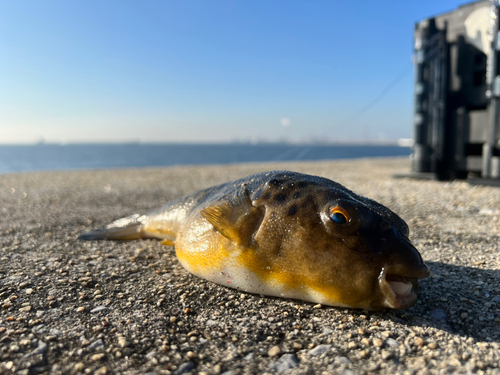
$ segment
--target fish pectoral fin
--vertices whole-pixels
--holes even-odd
[[[103,228],[85,233],[79,236],[79,239],[84,240],[132,240],[141,238],[145,238],[142,231],[143,227],[140,215],[136,214],[134,215],[117,220]]]
[[[216,204],[207,207],[201,211],[201,215],[213,225],[215,229],[221,233],[225,237],[239,245],[245,245],[250,243],[253,235],[258,229],[262,221],[264,214],[263,210],[253,206],[248,194],[248,191],[244,183],[241,187],[230,200],[225,200]]]

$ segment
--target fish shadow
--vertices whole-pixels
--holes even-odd
[[[465,337],[471,337],[477,341],[489,341],[500,342],[500,332],[498,328],[500,321],[500,270],[484,269],[465,266],[460,266],[439,262],[426,262],[431,271],[430,277],[420,281],[417,304],[409,310],[393,310],[382,313],[385,317],[399,323],[425,327],[432,327]]]

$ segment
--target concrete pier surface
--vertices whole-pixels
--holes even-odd
[[[500,373],[500,188],[467,185],[464,181],[442,182],[391,178],[391,174],[409,172],[409,160],[400,158],[381,158],[338,161],[159,168],[153,169],[25,173],[0,175],[0,373],[33,374],[77,374],[257,374],[283,372],[287,374],[385,374]],[[76,239],[80,233],[101,227],[118,218],[155,209],[172,199],[206,187],[258,172],[273,169],[286,169],[324,176],[339,182],[354,191],[383,203],[404,218],[410,226],[412,240],[431,269],[431,277],[421,281],[417,305],[408,310],[390,310],[378,312],[320,306],[305,302],[248,294],[216,285],[191,275],[178,264],[173,248],[152,240],[121,242],[87,242]]]

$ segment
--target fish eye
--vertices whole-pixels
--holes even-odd
[[[330,215],[331,220],[338,224],[345,224],[350,222],[351,218],[347,211],[342,208],[338,206],[337,206],[330,209]]]

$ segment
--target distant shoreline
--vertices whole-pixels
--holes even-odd
[[[119,141],[115,142],[111,141],[94,142],[55,142],[45,141],[26,143],[0,143],[0,147],[49,146],[70,146],[79,145],[77,146],[90,145],[163,145],[167,146],[172,145],[188,145],[192,146],[197,145],[203,146],[208,145],[213,146],[222,145],[220,146],[231,145],[247,145],[251,146],[266,145],[307,146],[379,146],[381,147],[388,146],[411,147],[413,140],[409,138],[403,138],[395,140],[353,140],[324,142],[320,141],[301,142],[279,141],[269,141],[261,140],[253,141],[247,140],[224,142],[191,142],[187,141],[183,142],[162,142],[130,141]]]
[[[110,144],[101,143],[97,144],[48,144],[13,146],[0,146],[0,174],[5,173],[46,170],[103,169],[161,167],[176,165],[191,165],[226,164],[255,162],[310,161],[344,159],[353,159],[371,157],[381,157],[410,156],[410,148],[396,145],[340,144],[335,145],[270,143],[248,144],[238,143],[212,144],[116,143]]]

